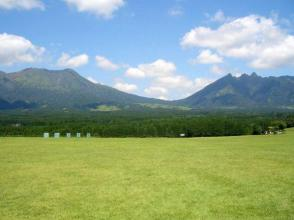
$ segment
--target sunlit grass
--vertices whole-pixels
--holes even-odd
[[[147,219],[266,219],[294,219],[294,129],[282,135],[181,139],[154,138],[138,139],[134,138],[116,139],[76,139],[0,138],[0,219]]]

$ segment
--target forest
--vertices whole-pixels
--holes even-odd
[[[294,114],[289,112],[277,113],[272,112],[264,113],[232,112],[192,112],[188,113],[167,110],[165,111],[135,112],[89,112],[47,112],[0,112],[0,136],[15,136],[42,137],[44,132],[49,132],[52,137],[54,132],[59,132],[63,137],[67,133],[72,133],[73,135],[78,132],[85,137],[86,133],[90,133],[94,137],[178,137],[182,136],[187,137],[233,136],[238,135],[258,135],[268,133],[275,133],[289,127],[294,127]]]

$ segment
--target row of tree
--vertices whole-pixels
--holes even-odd
[[[58,114],[38,115],[38,114],[4,115],[0,115],[0,136],[42,136],[45,131],[51,133],[58,132],[64,135],[69,132],[74,133],[79,132],[83,134],[90,132],[92,136],[101,137],[178,137],[183,134],[187,137],[216,136],[249,135],[253,134],[256,135],[263,134],[270,130],[273,131],[282,130],[288,127],[294,127],[294,114],[256,115],[246,115],[242,114],[228,115],[208,114],[186,115],[168,116],[164,115],[148,116],[137,115],[134,113],[130,115],[97,114],[93,115],[83,114],[69,114],[71,115]]]

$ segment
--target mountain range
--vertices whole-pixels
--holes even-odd
[[[242,107],[246,108],[257,107],[294,107],[294,76],[266,77],[258,76],[255,72],[250,75],[244,74],[239,77],[235,77],[229,74],[209,85],[200,91],[182,100],[177,101],[177,103],[195,107],[205,107],[203,108],[212,107]]]
[[[175,101],[166,101],[129,94],[101,84],[95,84],[82,77],[78,73],[71,69],[59,70],[52,70],[32,68],[28,68],[18,72],[8,73],[0,72],[0,109],[36,108],[53,109],[90,109],[111,110],[128,109],[133,107],[180,108],[184,107],[191,108],[246,108],[267,107],[294,108],[294,76],[266,77],[262,77],[254,73],[250,75],[244,74],[239,77],[235,77],[229,74],[207,86],[207,87],[184,99]]]
[[[104,104],[123,105],[128,105],[136,103],[162,103],[162,101],[160,100],[142,97],[122,92],[113,88],[99,84],[94,84],[81,76],[73,70],[69,69],[53,71],[52,70],[32,68],[30,68],[17,72],[6,74],[2,72],[0,74],[0,104],[7,103],[24,102],[24,103],[44,108],[82,108],[87,106],[91,106]]]

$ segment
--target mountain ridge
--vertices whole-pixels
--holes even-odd
[[[203,107],[207,107],[211,106],[216,107],[235,107],[270,106],[272,107],[277,105],[282,106],[294,106],[294,76],[286,76],[272,77],[274,76],[264,77],[259,76],[255,73],[250,74],[252,75],[244,74],[238,77],[235,77],[229,74],[212,83],[201,90],[184,99],[176,101],[177,104],[184,104],[195,107],[199,106]]]
[[[0,98],[4,99],[6,101],[13,102],[21,100],[30,103],[37,103],[42,106],[50,106],[60,108],[67,107],[72,108],[85,106],[92,103],[116,103],[131,104],[139,102],[147,103],[154,102],[159,103],[160,101],[155,99],[142,97],[117,90],[111,87],[99,84],[95,84],[82,77],[75,71],[70,69],[58,70],[52,70],[33,68],[28,68],[18,72],[8,73],[1,77],[2,81],[0,81],[2,89]],[[9,83],[9,88],[6,87]]]
[[[147,104],[152,105],[185,106],[193,108],[226,108],[230,107],[235,108],[270,107],[294,107],[294,76],[264,77],[260,76],[255,73],[249,74],[243,74],[238,77],[228,74],[212,83],[201,90],[184,99],[173,101],[166,101],[152,98],[148,98],[123,92],[108,86],[92,83],[71,69],[57,70],[53,70],[34,68],[28,68],[17,72],[7,73],[0,71],[0,104],[10,107],[7,103],[17,107],[22,105],[27,108],[33,106],[39,108],[49,107],[52,108],[87,108],[104,104],[124,106]]]

